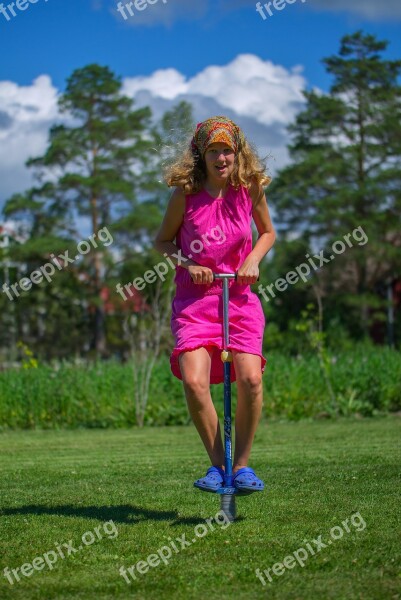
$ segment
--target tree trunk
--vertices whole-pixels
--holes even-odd
[[[102,280],[102,254],[95,250],[93,263],[94,265],[94,290],[98,303],[95,307],[95,313],[93,339],[93,346],[95,350],[97,358],[103,356],[106,351],[105,325],[104,304],[101,296]],[[92,234],[97,234],[99,228],[97,198],[92,195],[91,202],[92,228]]]

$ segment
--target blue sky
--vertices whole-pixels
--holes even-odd
[[[1,61],[0,76],[26,86],[39,74],[47,73],[59,89],[63,89],[66,77],[76,68],[92,62],[109,65],[120,76],[147,75],[158,69],[173,67],[189,77],[211,64],[224,65],[240,53],[252,53],[289,68],[297,64],[303,64],[305,76],[310,83],[327,90],[329,80],[320,61],[322,57],[337,52],[340,36],[360,28],[391,41],[387,55],[393,58],[401,56],[401,14],[396,20],[391,14],[379,12],[376,20],[344,11],[317,11],[306,1],[287,6],[264,21],[256,11],[254,2],[250,1],[235,9],[235,1],[220,3],[215,0],[212,7],[206,1],[194,0],[194,5],[204,5],[203,10],[182,10],[181,3],[168,0],[168,6],[161,1],[124,21],[121,15],[113,10],[117,5],[117,1],[71,0],[39,0],[26,10],[7,20],[0,14],[0,54],[8,60]],[[161,14],[168,9],[170,17]],[[153,15],[158,10],[159,19]]]
[[[0,206],[9,195],[30,185],[31,177],[24,164],[28,157],[41,154],[46,147],[48,128],[60,117],[57,112],[57,97],[64,88],[66,79],[73,70],[93,62],[109,66],[124,81],[124,92],[132,96],[137,105],[150,104],[156,118],[181,99],[192,101],[196,120],[200,120],[212,114],[226,114],[238,122],[263,153],[271,153],[274,158],[273,171],[288,160],[286,127],[303,105],[302,88],[316,87],[327,92],[330,82],[321,62],[321,58],[337,53],[342,35],[362,29],[390,42],[386,58],[401,58],[401,1],[393,0],[296,0],[279,11],[272,7],[273,15],[265,20],[256,12],[256,2],[247,0],[158,0],[126,20],[116,11],[117,0],[37,0],[33,5],[26,0],[27,9],[12,16],[7,6],[11,0],[2,2],[9,19],[0,14]]]

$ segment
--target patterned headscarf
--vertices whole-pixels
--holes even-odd
[[[231,120],[223,116],[216,116],[203,121],[205,122],[198,123],[197,128],[192,140],[192,148],[198,150],[199,154],[203,157],[206,150],[212,143],[220,142],[225,143],[237,153],[241,145],[244,141],[244,136],[240,128]]]

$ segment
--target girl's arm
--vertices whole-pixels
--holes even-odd
[[[185,210],[185,194],[181,188],[176,188],[172,194],[170,199],[161,225],[155,238],[153,246],[156,250],[162,254],[167,254],[174,264],[187,268],[192,265],[198,265],[187,257],[183,255],[174,242],[177,233],[182,223]]]
[[[238,272],[238,284],[252,284],[256,282],[259,275],[259,263],[272,247],[275,241],[276,235],[271,219],[264,190],[260,185],[254,183],[250,189],[250,193],[253,204],[253,209],[252,216],[256,225],[259,235],[258,239],[253,249],[247,257]]]
[[[259,264],[262,259],[270,250],[274,244],[276,237],[275,231],[271,219],[267,202],[266,196],[262,187],[255,184],[251,187],[250,192],[253,203],[253,210],[252,215],[258,231],[259,237],[250,255],[256,259]]]

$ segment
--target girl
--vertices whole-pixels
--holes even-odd
[[[207,491],[216,491],[223,484],[224,452],[218,417],[211,398],[210,385],[223,382],[223,364],[220,358],[223,340],[222,280],[213,280],[213,273],[237,273],[237,279],[229,280],[230,349],[232,353],[231,380],[237,382],[237,408],[235,422],[235,448],[233,466],[234,484],[239,490],[262,491],[265,485],[248,465],[248,461],[263,402],[262,377],[266,362],[262,354],[262,347],[265,319],[259,298],[249,287],[258,280],[260,262],[274,244],[275,235],[263,189],[271,181],[238,126],[227,117],[216,116],[198,124],[190,146],[179,160],[168,168],[165,177],[167,184],[175,187],[154,244],[155,249],[172,259],[176,267],[175,279],[176,293],[172,305],[171,328],[176,344],[170,358],[172,373],[182,381],[190,414],[208,454],[212,465],[205,476],[195,482],[194,486]],[[251,217],[255,222],[260,237],[252,250]]]

